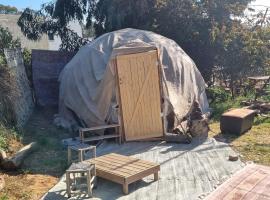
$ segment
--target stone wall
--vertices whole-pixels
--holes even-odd
[[[59,87],[58,78],[61,71],[67,63],[71,60],[75,53],[63,52],[58,51],[38,50],[32,50],[32,66],[33,82],[36,100],[38,105],[43,106],[54,106],[58,105]]]
[[[34,106],[33,98],[31,89],[30,88],[24,65],[23,60],[21,49],[5,49],[4,51],[7,62],[7,64],[10,69],[10,74],[15,82],[16,91],[14,99],[12,103],[12,107],[14,111],[15,114],[17,127],[22,127],[27,121],[32,113]]]

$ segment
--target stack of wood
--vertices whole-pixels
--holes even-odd
[[[241,105],[245,106],[245,108],[253,110],[256,110],[258,114],[269,114],[270,112],[270,104],[269,102],[261,101],[243,101],[242,100]]]
[[[166,141],[169,142],[187,143],[191,143],[193,137],[203,137],[207,138],[209,129],[208,120],[208,118],[204,116],[198,102],[196,100],[193,104],[191,111],[185,119],[175,128],[174,127],[173,133],[166,133],[165,138]]]

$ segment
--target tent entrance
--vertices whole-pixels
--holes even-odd
[[[157,50],[153,50],[147,52],[124,55],[120,55],[116,57],[117,71],[119,95],[119,102],[121,110],[122,125],[126,141],[145,139],[163,136],[163,126],[161,112],[161,97],[159,67]]]

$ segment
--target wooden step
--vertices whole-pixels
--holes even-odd
[[[87,128],[81,128],[80,131],[85,132],[89,131],[100,130],[110,128],[115,128],[121,126],[118,124],[111,124],[109,125],[105,125],[93,127]]]
[[[86,138],[83,139],[83,142],[87,142],[100,140],[105,139],[113,138],[117,138],[120,136],[117,134],[108,134],[110,135],[95,136],[93,136]]]

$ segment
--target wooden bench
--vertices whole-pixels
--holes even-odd
[[[256,112],[253,110],[241,108],[239,109],[234,109],[230,111],[224,113],[221,117],[220,124],[220,128],[222,132],[228,133],[241,134],[245,132],[251,128],[253,124],[253,122]]]
[[[122,184],[124,194],[128,194],[128,185],[141,179],[152,174],[154,175],[154,181],[158,180],[158,173],[160,170],[160,165],[147,161],[127,156],[112,153],[106,155],[89,160],[90,164],[95,164],[97,177],[100,177],[117,183]]]
[[[80,128],[79,130],[79,134],[80,140],[82,143],[94,141],[106,139],[115,138],[119,138],[119,142],[121,145],[121,139],[122,141],[121,135],[119,130],[120,126],[119,124],[111,124],[109,125],[105,125],[93,127],[87,128]],[[86,138],[85,135],[86,133],[98,130],[107,129],[109,128],[115,128],[115,134],[103,135],[94,136],[94,135],[91,136]]]

